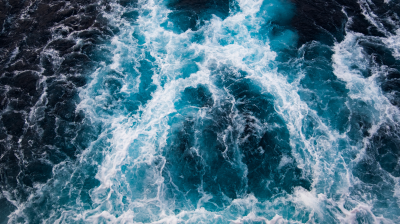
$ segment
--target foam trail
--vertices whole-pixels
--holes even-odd
[[[399,179],[387,173],[383,175],[386,186],[394,183],[391,211],[385,213],[373,196],[364,195],[369,187],[356,172],[360,162],[367,156],[375,135],[389,122],[397,129],[399,111],[382,92],[376,80],[385,71],[379,66],[372,67],[372,76],[364,77],[362,73],[370,67],[358,42],[362,35],[348,32],[344,40],[333,47],[332,63],[317,59],[332,71],[333,76],[320,85],[328,85],[338,79],[345,84],[345,90],[332,91],[333,98],[343,111],[349,111],[342,128],[335,124],[335,115],[329,107],[330,99],[319,109],[314,101],[324,101],[323,95],[311,100],[303,96],[316,90],[306,84],[307,69],[301,65],[309,63],[305,52],[314,48],[330,48],[315,42],[303,46],[292,61],[290,74],[283,72],[280,57],[283,51],[293,49],[297,40],[297,34],[286,27],[276,33],[272,26],[277,20],[290,21],[292,5],[284,1],[237,0],[237,8],[231,7],[226,19],[217,16],[203,17],[200,12],[198,25],[182,30],[169,1],[141,0],[134,4],[111,3],[112,10],[105,9],[104,15],[118,31],[107,48],[112,56],[109,61],[103,62],[91,76],[90,83],[80,90],[77,110],[85,113],[85,125],[96,127],[96,140],[90,141],[76,160],[61,163],[53,168],[53,178],[41,185],[35,186],[35,192],[10,215],[10,223],[16,223],[20,219],[30,220],[30,209],[41,203],[56,207],[43,214],[44,222],[69,223],[287,223],[393,222],[389,214],[396,214]],[[360,132],[354,117],[365,116],[366,131]],[[393,35],[384,40],[396,49],[396,39]]]
[[[178,34],[165,30],[158,25],[165,21],[168,10],[150,1],[140,9],[147,13],[138,19],[138,31],[143,34],[146,41],[145,48],[150,50],[159,70],[153,76],[154,83],[158,85],[152,97],[140,111],[141,115],[138,121],[133,118],[112,118],[111,126],[113,127],[110,154],[105,157],[97,176],[102,184],[91,194],[98,206],[96,210],[87,213],[87,214],[96,213],[101,215],[88,216],[88,220],[104,218],[111,221],[110,215],[120,212],[124,195],[130,195],[134,197],[122,184],[128,186],[133,183],[125,179],[128,174],[121,170],[124,165],[134,170],[144,167],[146,174],[146,183],[155,183],[147,189],[148,193],[136,192],[143,194],[136,201],[129,203],[128,208],[121,214],[130,214],[130,218],[141,218],[136,213],[133,217],[131,212],[137,208],[144,207],[153,221],[174,214],[168,207],[168,202],[163,201],[163,178],[161,174],[165,161],[159,151],[165,144],[167,132],[170,127],[166,124],[169,114],[175,112],[173,105],[178,93],[183,91],[187,87],[205,83],[213,93],[213,98],[218,101],[224,94],[209,81],[209,66],[217,62],[223,64],[233,64],[251,75],[254,71],[258,74],[274,60],[275,55],[263,41],[256,38],[250,38],[251,27],[257,27],[256,23],[263,20],[256,16],[263,1],[245,1],[239,2],[242,12],[229,17],[223,21],[215,17],[211,19],[209,24],[200,29],[205,33],[204,44],[191,43],[191,30]],[[206,59],[203,63],[198,63],[200,70],[185,79],[174,79],[179,73],[182,52],[186,51],[193,59],[200,55]],[[203,214],[207,216],[208,212],[198,207],[189,222],[197,220],[195,216]],[[114,62],[111,68],[117,69],[119,64],[119,56],[114,56]],[[227,36],[225,32],[230,29],[241,34],[236,36]],[[227,38],[232,44],[225,46],[220,45],[221,38]],[[118,50],[122,45],[121,41],[114,40]],[[278,77],[275,71],[271,71],[271,80]],[[168,80],[162,87],[161,83],[162,78]],[[256,61],[245,60],[249,57],[257,59]],[[184,213],[179,213],[178,217],[185,217]],[[156,206],[152,209],[146,207],[150,205]],[[282,98],[277,92],[276,97]],[[189,47],[181,48],[184,44]],[[127,32],[133,33],[132,29]]]
[[[164,21],[168,11],[150,1],[143,7],[148,16],[139,17],[138,24],[145,37],[147,45],[160,70],[153,77],[158,86],[151,99],[144,108],[139,121],[133,121],[122,118],[114,119],[113,124],[116,128],[113,134],[111,152],[107,155],[97,176],[102,185],[93,192],[96,202],[104,208],[108,208],[103,214],[111,214],[116,213],[118,208],[123,206],[110,203],[110,198],[123,198],[122,190],[118,185],[126,181],[121,166],[126,165],[134,170],[142,164],[146,164],[147,183],[157,183],[147,189],[150,193],[132,205],[126,212],[130,213],[137,206],[141,207],[151,203],[156,207],[162,219],[164,214],[168,216],[172,213],[162,198],[163,178],[161,174],[165,162],[157,150],[163,147],[167,131],[170,127],[166,123],[166,118],[175,111],[172,106],[178,92],[182,92],[186,87],[200,84],[207,84],[211,90],[215,87],[209,82],[199,82],[198,80],[207,80],[210,73],[209,66],[216,63],[233,65],[249,74],[248,78],[254,80],[264,87],[266,91],[274,96],[277,111],[285,120],[289,128],[292,138],[292,146],[307,143],[297,147],[299,166],[313,171],[313,178],[318,184],[319,175],[323,174],[327,168],[324,161],[332,161],[336,153],[336,140],[341,138],[338,134],[330,133],[329,129],[320,121],[321,131],[327,133],[326,139],[319,137],[310,141],[305,139],[301,132],[302,118],[309,114],[318,118],[299,98],[296,87],[291,86],[284,77],[278,74],[272,63],[275,58],[275,54],[264,41],[257,38],[252,38],[250,34],[264,18],[256,17],[263,2],[242,1],[238,3],[242,11],[223,20],[212,18],[209,24],[203,27],[205,37],[204,44],[190,43],[190,30],[178,35],[156,25]],[[181,57],[184,48],[180,48],[178,53],[176,46],[182,46],[182,42],[189,45],[188,50],[194,52],[192,57],[202,54],[206,61],[198,64],[200,71],[185,79],[174,80],[174,75],[178,74]],[[293,202],[303,204],[312,210],[317,208],[325,200],[320,198],[310,205],[307,201],[308,196],[300,197]],[[226,36],[226,30],[236,31],[241,34],[234,36]],[[224,46],[220,44],[221,38],[227,38],[230,45]],[[145,209],[151,213],[151,220],[157,219],[153,209]],[[167,81],[162,87],[159,80],[165,77]],[[331,152],[326,155],[319,154],[322,149]],[[130,154],[138,154],[138,158],[127,156]],[[298,195],[302,195],[303,190],[298,189]],[[207,211],[199,209],[199,215]],[[119,64],[115,61],[113,66]],[[127,181],[124,185],[131,184]],[[220,91],[218,97],[222,97]],[[122,120],[125,125],[121,126]],[[137,122],[137,125],[130,125]]]

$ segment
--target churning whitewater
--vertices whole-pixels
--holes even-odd
[[[0,217],[2,223],[400,223],[400,3],[395,0],[328,0],[324,1],[272,0],[167,0],[79,1],[63,2],[47,1],[27,1],[19,10],[12,1],[4,5],[5,16],[3,20],[0,88],[2,99],[1,109],[0,208],[4,212]],[[26,24],[34,24],[40,32],[19,36]],[[58,19],[47,20],[42,16],[52,12],[50,16]]]

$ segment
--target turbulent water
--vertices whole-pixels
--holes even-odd
[[[0,9],[0,223],[354,223],[400,223],[400,2],[396,0],[95,0],[1,0]]]

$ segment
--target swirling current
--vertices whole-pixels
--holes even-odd
[[[304,223],[400,223],[400,2],[396,0],[88,0],[1,0],[0,8],[0,223]]]

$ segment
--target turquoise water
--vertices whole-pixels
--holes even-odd
[[[399,109],[391,103],[390,95],[381,88],[380,78],[389,71],[387,66],[370,62],[363,44],[366,35],[348,30],[342,41],[312,41],[299,46],[299,33],[291,24],[296,11],[296,4],[280,0],[253,0],[219,1],[209,5],[198,4],[196,10],[190,10],[180,1],[140,0],[136,2],[111,3],[111,9],[104,9],[103,15],[115,35],[103,46],[107,55],[94,55],[99,58],[106,57],[89,76],[87,84],[79,88],[76,110],[84,114],[82,131],[71,141],[83,147],[74,159],[68,159],[53,165],[48,181],[34,184],[26,201],[16,204],[16,210],[9,215],[9,223],[256,223],[397,223],[400,215],[399,183],[400,169],[398,163],[400,141],[398,137]],[[399,62],[398,36],[389,33],[386,37],[374,37],[376,41],[384,42],[394,64]]]

